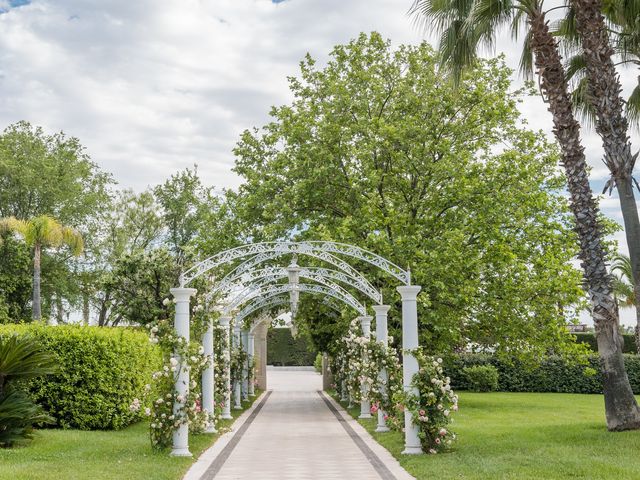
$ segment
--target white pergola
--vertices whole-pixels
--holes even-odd
[[[231,327],[233,323],[233,345],[242,346],[252,360],[255,328],[269,318],[265,312],[288,303],[294,320],[300,292],[321,296],[331,308],[338,308],[337,302],[356,310],[365,336],[369,336],[372,316],[368,316],[366,306],[340,284],[344,284],[376,303],[373,307],[376,321],[376,340],[387,345],[387,316],[390,306],[384,305],[382,295],[350,261],[364,262],[376,267],[403,284],[397,288],[402,300],[402,312],[403,382],[404,388],[418,394],[411,386],[411,380],[418,371],[418,363],[412,352],[418,345],[417,296],[422,287],[411,284],[410,272],[374,253],[353,245],[320,241],[297,242],[270,242],[250,244],[223,251],[206,259],[184,272],[180,278],[180,286],[170,290],[176,302],[175,325],[177,334],[189,340],[189,311],[190,299],[197,291],[188,285],[199,277],[222,268],[239,263],[207,292],[210,300],[216,293],[224,297],[219,324],[225,332],[224,359],[229,366],[231,342]],[[202,404],[205,411],[213,414],[214,404],[213,322],[211,320],[202,339],[205,354],[211,361],[202,376]],[[405,447],[403,454],[422,454],[417,425],[413,425],[410,411],[405,411]],[[174,432],[172,456],[190,456],[188,441],[188,424],[183,424]],[[175,390],[185,399],[189,389],[189,377],[186,365],[181,362],[175,377]],[[253,395],[253,382],[247,380],[245,374],[245,380],[234,385],[234,399],[236,408],[240,406],[241,396]],[[297,257],[311,257],[335,268],[298,266]],[[269,264],[284,256],[293,256],[293,262],[287,267]],[[364,399],[361,404],[361,418],[370,418],[370,405]],[[224,403],[223,418],[230,418],[231,398],[230,392]],[[378,410],[378,431],[387,431],[383,412]],[[259,315],[246,329],[242,327],[252,315]],[[174,413],[185,406],[176,400],[174,404]],[[380,371],[381,378],[386,381],[386,371]],[[312,283],[300,283],[300,278],[308,279]],[[282,279],[288,279],[288,283],[280,283]],[[230,371],[226,377],[230,382]],[[232,391],[228,383],[227,392]]]

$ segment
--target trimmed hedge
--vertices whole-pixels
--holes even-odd
[[[602,382],[599,357],[596,355],[589,357],[589,365],[581,365],[569,364],[560,357],[550,357],[542,362],[539,366],[533,367],[525,365],[517,360],[508,361],[484,354],[467,354],[447,359],[445,363],[445,372],[451,379],[452,388],[469,391],[472,387],[462,369],[478,365],[493,365],[499,372],[498,390],[513,392],[549,392],[595,394],[602,393]],[[634,393],[640,394],[640,355],[624,355],[627,372]]]
[[[267,340],[267,365],[292,366],[313,366],[318,352],[310,350],[306,339],[299,337],[294,339],[289,328],[273,328],[268,331]]]
[[[147,334],[142,331],[124,328],[91,327],[83,326],[47,326],[40,324],[22,325],[0,325],[0,337],[14,333],[34,336],[48,350],[55,354],[61,367],[61,373],[28,381],[28,390],[33,399],[55,418],[58,426],[85,430],[100,429],[120,429],[142,418],[141,412],[131,412],[129,407],[134,398],[142,398],[145,384],[149,383],[152,373],[161,367],[160,349],[149,342]]]
[[[589,345],[594,352],[597,352],[597,343],[594,332],[581,332],[572,334],[576,336],[576,342],[581,343],[585,343]],[[633,334],[623,334],[623,353],[637,353],[635,337]]]

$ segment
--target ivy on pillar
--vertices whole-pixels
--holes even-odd
[[[234,378],[234,404],[233,408],[237,410],[242,408],[241,401],[241,378]],[[233,344],[235,349],[241,349],[240,332],[240,325],[236,324],[234,327]],[[233,373],[238,373],[237,371]]]
[[[251,373],[249,380],[249,396],[255,396],[255,381],[254,377],[255,371],[252,367],[254,363],[255,347],[255,334],[251,331],[248,335],[248,362],[249,370]]]
[[[214,358],[213,319],[209,318],[206,332],[202,336],[203,353],[207,358],[207,365],[202,374],[202,409],[209,415],[209,424],[205,430],[205,433],[216,433],[214,418],[215,418],[214,407],[215,383]]]
[[[178,336],[184,339],[185,343],[190,341],[190,298],[196,293],[196,289],[190,288],[173,288],[170,290],[175,300],[175,314],[174,327]],[[179,363],[179,367],[174,376],[176,396],[173,406],[173,414],[179,417],[184,408],[184,403],[189,391],[189,371],[188,367],[179,354],[179,352],[175,352],[175,356]],[[171,456],[192,456],[189,450],[188,438],[189,432],[188,422],[184,421],[174,430],[173,437],[173,446]],[[177,398],[182,398],[182,401],[178,401]]]
[[[223,357],[225,368],[225,372],[226,382],[224,403],[221,417],[224,419],[232,419],[231,411],[231,380],[230,357],[230,327],[231,317],[228,315],[222,315],[219,320],[219,323],[222,328],[224,337],[223,342]]]
[[[388,344],[388,333],[387,318],[390,307],[389,305],[376,305],[372,307],[375,312],[376,326],[376,339],[385,349]],[[385,416],[387,414],[379,407],[377,414],[378,419],[377,423],[376,432],[388,432],[389,428],[386,424]],[[379,373],[379,382],[383,387],[384,389],[381,393],[385,399],[389,395],[388,386],[388,373],[385,368],[382,368]]]
[[[361,419],[367,419],[371,418],[371,405],[367,395],[369,395],[367,383],[363,380],[361,382],[361,411],[359,417]],[[358,316],[364,337],[368,340],[370,339],[370,331],[372,316]],[[364,362],[368,361],[365,347],[362,360]]]
[[[242,400],[244,401],[248,400],[248,354],[247,356],[247,360],[243,363],[242,370],[241,388],[242,394]],[[243,351],[248,353],[248,332],[245,330],[241,330],[241,346]]]
[[[413,393],[415,395],[419,395],[418,390],[411,386],[413,376],[418,373],[419,369],[418,361],[411,352],[419,346],[418,333],[417,296],[421,289],[420,286],[407,285],[407,286],[396,287],[402,298],[402,331],[403,337],[402,341],[403,353],[403,386],[405,391]],[[405,419],[405,448],[402,453],[407,454],[423,454],[418,433],[419,427],[413,424],[412,416],[408,409],[405,409],[404,415]]]

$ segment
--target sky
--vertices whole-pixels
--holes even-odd
[[[334,45],[347,42],[362,32],[378,31],[395,44],[436,40],[433,36],[419,28],[407,14],[413,0],[185,0],[177,2],[142,0],[0,0],[0,130],[20,119],[79,138],[94,161],[111,173],[121,186],[139,191],[163,181],[172,173],[197,164],[203,180],[218,189],[238,187],[240,180],[231,170],[234,160],[232,149],[243,130],[267,123],[270,107],[290,102],[287,77],[298,74],[298,64],[307,51],[322,64]],[[582,130],[594,188],[599,194],[607,177],[598,136],[591,130]],[[530,127],[551,133],[551,117],[540,97],[534,96],[520,107]],[[498,41],[495,53],[505,53],[508,65],[517,68],[519,47],[505,36]],[[604,198],[600,204],[605,214],[621,222],[616,197]],[[622,72],[623,87],[630,88],[638,73],[629,70]],[[625,312],[623,322],[633,323],[633,313]],[[622,231],[617,235],[622,251],[626,249]],[[634,150],[638,145],[637,132],[633,132]],[[521,81],[514,75],[515,85]]]

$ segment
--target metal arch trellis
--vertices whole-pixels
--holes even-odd
[[[357,289],[378,304],[382,304],[382,297],[381,293],[371,286],[368,282],[364,283],[359,279],[340,271],[325,268],[309,267],[302,267],[299,272],[300,278],[306,278],[330,286],[326,280],[341,282]],[[272,266],[257,270],[251,270],[226,280],[221,281],[211,292],[210,297],[217,292],[232,291],[241,287],[250,288],[250,284],[257,280],[266,279],[270,281],[275,281],[282,278],[287,278],[288,272],[287,267],[277,266]]]
[[[230,311],[235,309],[241,304],[264,293],[269,286],[278,287],[289,286],[289,291],[300,290],[290,284],[279,284],[273,282],[283,277],[275,276],[265,277],[247,286],[233,298],[233,300],[224,307],[224,311]],[[311,279],[325,286],[332,289],[344,297],[348,299],[353,303],[359,303],[355,297],[339,285],[323,277],[319,276]]]
[[[280,305],[289,304],[290,300],[288,296],[283,296],[279,294],[274,296],[265,298],[261,298],[251,303],[238,313],[235,320],[241,322],[247,317],[256,311],[274,307]],[[339,312],[340,312],[340,308],[335,301],[331,302],[325,302],[329,307]],[[276,316],[288,311],[288,309],[284,308],[278,311]]]
[[[288,252],[277,251],[275,252],[267,252],[256,255],[243,262],[230,272],[216,285],[212,291],[213,294],[224,289],[228,283],[234,281],[244,274],[251,272],[260,264],[287,254]],[[355,269],[347,262],[329,253],[323,252],[319,254],[310,255],[334,266],[353,278],[357,284],[361,285],[366,291],[378,293],[371,283],[359,272]],[[378,303],[382,303],[382,295]]]
[[[345,298],[339,293],[327,287],[320,285],[298,284],[298,290],[302,292],[324,295],[332,297],[352,307],[361,315],[366,315],[366,308],[356,300],[352,303],[351,299]],[[282,285],[283,288],[274,288],[267,292],[262,292],[262,296],[257,302],[253,302],[243,308],[236,316],[236,318],[243,318],[251,312],[247,313],[248,310],[254,305],[262,301],[266,301],[287,292],[291,291],[292,287],[289,285]]]
[[[229,305],[225,306],[225,311],[231,311],[238,307],[242,304],[258,296],[270,297],[274,295],[295,291],[324,295],[332,297],[342,301],[356,310],[362,315],[365,315],[366,309],[355,297],[338,285],[329,282],[329,285],[309,284],[299,284],[295,285],[287,284],[271,284],[267,283],[252,291],[247,295],[234,299]]]
[[[187,286],[191,281],[212,269],[247,256],[270,252],[279,252],[283,254],[299,254],[310,255],[322,259],[322,254],[329,254],[344,255],[364,261],[381,269],[407,285],[411,283],[410,271],[401,268],[393,263],[378,255],[356,246],[334,242],[312,241],[305,241],[301,242],[264,242],[245,245],[224,251],[210,257],[184,272],[179,279],[181,287]]]

